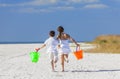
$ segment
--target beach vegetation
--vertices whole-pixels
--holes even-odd
[[[88,43],[94,44],[97,46],[93,49],[85,50],[87,52],[93,52],[100,53],[98,52],[109,53],[120,53],[120,35],[103,35],[96,37],[95,40],[94,40],[91,42]]]

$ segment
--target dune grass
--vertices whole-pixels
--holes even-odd
[[[88,50],[84,50],[87,52],[93,52],[100,53],[98,52],[109,53],[120,53],[120,35],[101,35],[103,36],[99,36],[93,41],[89,43],[96,44],[96,48]]]

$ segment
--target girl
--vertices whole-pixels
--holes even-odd
[[[69,44],[69,40],[76,44],[76,46],[81,46],[78,44],[77,43],[69,34],[64,33],[64,28],[61,26],[60,25],[57,29],[57,30],[59,33],[57,37],[57,38],[59,41],[59,52],[61,56],[61,62],[62,68],[62,72],[64,72],[64,60],[67,62],[69,62],[68,58],[68,54],[71,52]]]

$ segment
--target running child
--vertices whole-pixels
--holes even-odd
[[[40,48],[36,48],[36,51],[38,51],[43,48],[46,47],[47,47],[47,53],[49,53],[51,66],[52,66],[52,71],[56,70],[53,68],[55,67],[55,63],[56,63],[58,59],[58,55],[57,48],[58,43],[57,39],[54,38],[55,34],[55,31],[50,31],[49,33],[49,37]]]

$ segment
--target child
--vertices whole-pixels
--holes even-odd
[[[61,60],[62,72],[64,72],[64,61],[65,59],[68,63],[69,59],[68,61],[68,55],[71,51],[69,44],[69,40],[76,44],[77,47],[80,46],[70,35],[65,33],[64,30],[65,29],[61,26],[60,25],[57,29],[57,30],[59,33],[57,38],[59,41],[60,44],[59,47],[60,45],[59,52],[61,56]]]
[[[55,31],[50,31],[49,33],[49,37],[40,48],[36,48],[36,51],[38,51],[46,46],[47,46],[47,52],[49,53],[51,65],[52,67],[52,71],[54,71],[54,67],[56,62],[57,62],[58,58],[57,48],[58,42],[54,37],[55,35]]]

